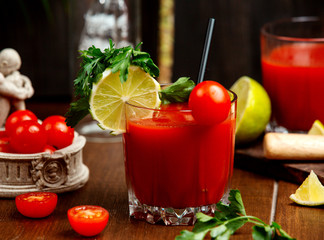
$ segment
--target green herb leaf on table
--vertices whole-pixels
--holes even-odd
[[[201,213],[196,213],[197,221],[192,231],[185,230],[181,231],[181,235],[177,236],[174,240],[203,240],[206,236],[209,233],[212,240],[227,240],[240,228],[247,222],[254,224],[252,234],[253,240],[293,240],[294,238],[290,237],[281,227],[280,225],[274,222],[270,225],[266,224],[260,219],[256,217],[246,215],[245,208],[239,190],[230,190],[229,197],[230,204],[228,205],[222,202],[216,203],[217,211],[215,211],[214,217]]]
[[[142,52],[138,49],[141,43],[134,48],[130,46],[117,49],[111,39],[109,41],[109,47],[102,52],[100,49],[93,46],[86,50],[80,51],[82,60],[79,73],[74,81],[74,88],[77,101],[72,103],[66,115],[66,119],[67,125],[73,127],[83,118],[89,113],[89,101],[93,84],[97,82],[101,77],[106,68],[111,68],[114,73],[119,71],[120,73],[119,77],[122,83],[127,81],[129,66],[133,64],[139,66],[153,77],[159,77],[159,69],[153,62],[148,53]]]
[[[169,86],[159,92],[159,96],[162,102],[162,104],[176,103],[183,102],[187,102],[189,98],[189,96],[192,90],[195,86],[195,83],[188,77],[180,77],[176,82]]]

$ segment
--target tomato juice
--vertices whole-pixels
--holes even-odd
[[[323,109],[324,101],[323,95],[324,89],[324,41],[323,22],[313,18],[294,18],[287,21],[280,21],[267,24],[262,28],[261,43],[261,60],[263,79],[263,84],[270,97],[272,105],[273,118],[279,126],[283,126],[292,131],[306,131],[310,129],[313,123],[317,118],[324,123],[324,113]]]
[[[232,109],[227,119],[220,123],[209,126],[197,124],[186,104],[174,104],[164,105],[161,110],[152,110],[150,118],[140,119],[127,119],[127,131],[124,135],[125,165],[128,189],[133,192],[140,203],[151,206],[180,208],[204,206],[217,203],[222,197],[227,188],[232,172],[233,165],[236,112],[236,103],[232,104]]]

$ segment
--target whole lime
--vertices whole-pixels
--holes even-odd
[[[244,144],[249,143],[257,139],[264,131],[270,119],[271,115],[271,102],[269,97],[266,91],[261,84],[249,77],[243,76],[236,81],[230,89],[237,94],[238,98],[237,107],[236,136],[236,144]]]

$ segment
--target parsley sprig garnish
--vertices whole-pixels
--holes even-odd
[[[252,234],[253,240],[293,240],[294,238],[290,237],[281,227],[280,225],[273,221],[271,225],[266,224],[260,219],[256,217],[246,215],[245,208],[239,190],[231,190],[229,196],[230,205],[227,205],[222,202],[217,203],[216,207],[219,211],[215,211],[214,217],[209,216],[202,213],[196,213],[197,221],[192,231],[185,230],[181,231],[181,235],[177,236],[174,240],[203,240],[208,233],[210,234],[212,240],[228,240],[232,234],[233,234],[247,222],[254,224]]]
[[[159,96],[162,103],[163,104],[176,103],[187,102],[189,98],[191,92],[195,86],[195,84],[193,80],[192,80],[188,77],[180,77],[177,81],[170,85],[166,88],[159,91]]]
[[[109,47],[102,52],[99,48],[92,46],[88,50],[80,51],[82,60],[79,73],[74,81],[74,88],[77,101],[71,103],[69,111],[65,114],[67,125],[73,127],[82,119],[89,114],[89,101],[93,84],[97,82],[101,77],[106,68],[111,68],[113,73],[120,71],[120,82],[126,82],[128,75],[128,70],[130,65],[136,65],[142,68],[145,72],[149,73],[152,77],[159,77],[159,68],[154,63],[149,54],[140,50],[139,48],[142,43],[138,44],[135,48],[131,46],[120,48],[116,48],[112,40],[109,40]]]

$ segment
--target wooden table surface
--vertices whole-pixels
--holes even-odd
[[[8,240],[25,239],[31,240],[60,239],[84,239],[72,230],[67,219],[67,210],[73,206],[86,204],[99,205],[107,209],[110,213],[110,218],[107,226],[101,234],[95,237],[85,239],[109,239],[146,240],[159,239],[164,240],[173,239],[184,229],[189,229],[193,227],[152,225],[142,221],[137,221],[129,218],[127,192],[125,180],[122,143],[101,143],[88,141],[83,150],[83,161],[90,171],[90,178],[85,186],[76,191],[59,194],[58,204],[54,212],[49,217],[42,219],[30,219],[23,216],[16,210],[14,199],[0,199],[0,239]],[[291,236],[301,240],[324,240],[324,208],[320,207],[312,208],[299,206],[289,201],[289,195],[297,189],[298,185],[283,181],[277,181],[271,178],[247,171],[235,168],[232,181],[232,189],[240,189],[247,214],[256,216],[268,223],[273,220],[280,224]],[[231,239],[252,239],[251,235],[252,225],[247,224],[236,233]]]

